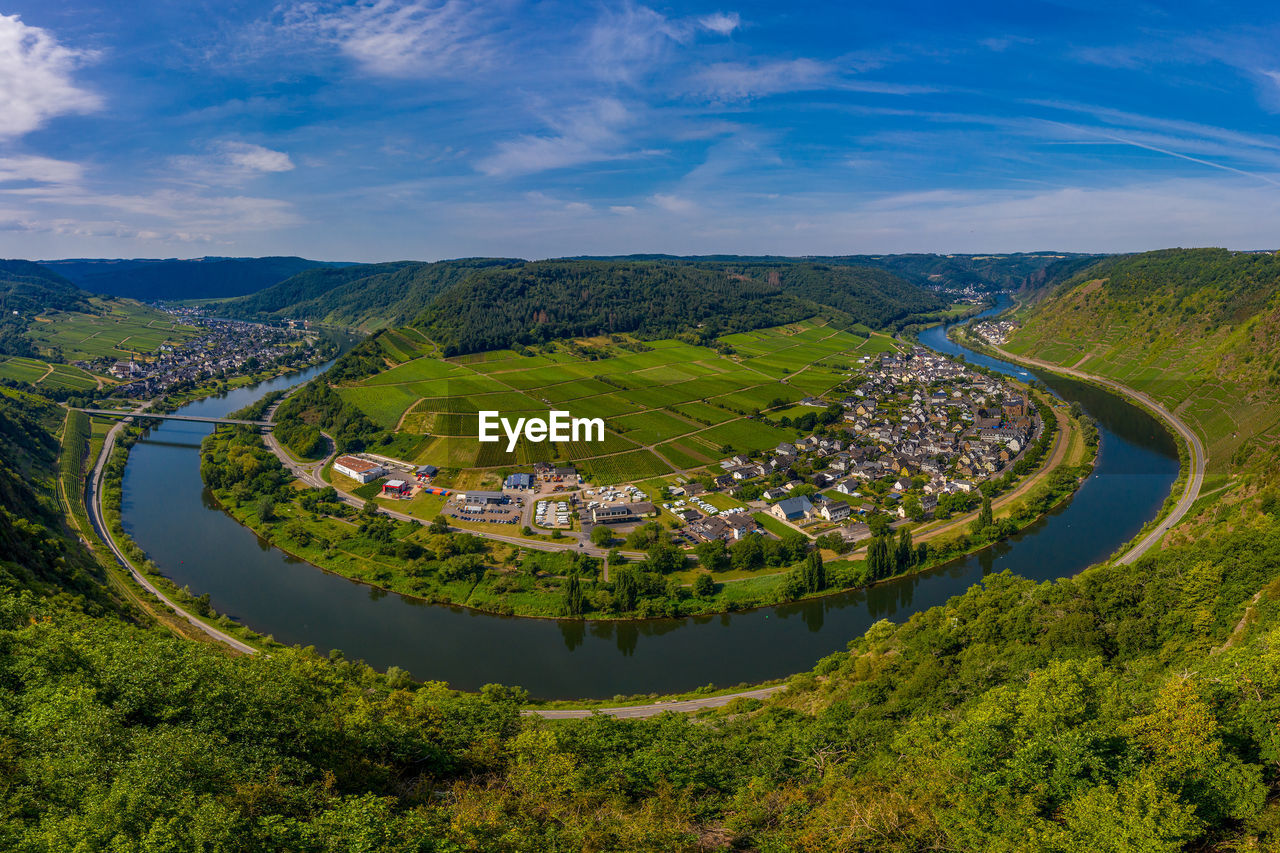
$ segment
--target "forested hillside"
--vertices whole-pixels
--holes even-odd
[[[547,341],[558,338],[630,331],[646,337],[665,337],[702,327],[707,337],[800,320],[817,312],[813,303],[784,291],[778,283],[715,269],[658,262],[545,261],[478,273],[443,294],[415,322],[450,355]]]
[[[1164,251],[1106,259],[1078,274],[1029,311],[1023,311],[1024,328],[1008,343],[1009,350],[1113,378],[1151,394],[1182,416],[1200,435],[1209,452],[1210,489],[1246,465],[1261,451],[1272,452],[1280,441],[1280,256],[1264,253],[1240,253],[1219,249]]]
[[[1060,282],[1103,256],[1058,252],[982,255],[901,254],[792,257],[715,255],[682,257],[669,255],[598,256],[582,258],[592,260],[654,260],[722,266],[726,265],[775,267],[791,265],[820,264],[826,267],[873,268],[893,273],[918,286],[955,289],[971,288],[981,291],[1032,289]]]
[[[229,258],[105,260],[70,260],[44,261],[41,265],[60,274],[86,291],[147,301],[169,301],[234,297],[256,292],[308,269],[332,266],[328,263],[295,257],[266,257],[262,258]]]
[[[35,356],[35,349],[25,332],[34,315],[45,309],[65,311],[90,311],[91,307],[85,294],[69,281],[37,264],[23,260],[0,260],[0,355]]]
[[[390,325],[402,325],[418,315],[442,291],[478,270],[524,263],[505,259],[463,259],[436,263],[402,262],[351,266],[343,268],[311,270],[294,276],[253,296],[229,304],[226,309],[229,315],[251,319],[294,318],[371,330]]]

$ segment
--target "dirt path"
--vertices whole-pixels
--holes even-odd
[[[690,700],[670,701],[644,705],[586,709],[534,709],[522,711],[523,715],[541,717],[545,719],[578,719],[588,717],[595,713],[599,713],[619,718],[646,718],[667,712],[684,713],[711,708],[721,707],[738,698],[764,699],[784,689],[787,685],[776,685],[768,687],[759,688],[732,694]]]

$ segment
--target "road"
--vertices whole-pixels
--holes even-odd
[[[1131,388],[1116,381],[1071,367],[1061,366],[1037,359],[1013,354],[1000,347],[987,344],[1002,357],[1011,361],[1099,384],[1141,403],[1170,425],[1186,443],[1190,456],[1190,471],[1182,495],[1171,512],[1128,551],[1115,561],[1121,564],[1133,563],[1159,542],[1162,537],[1185,516],[1199,495],[1203,483],[1206,464],[1206,454],[1200,438],[1181,418],[1145,393]]]
[[[684,713],[724,706],[734,699],[743,698],[764,699],[785,688],[787,685],[775,685],[736,693],[690,700],[671,701],[645,705],[587,709],[532,709],[521,712],[527,716],[537,716],[547,719],[576,719],[588,717],[595,712],[619,718],[646,718],[667,712]]]
[[[225,644],[245,654],[258,654],[257,649],[222,631],[204,622],[185,610],[165,595],[128,560],[109,533],[103,512],[101,483],[104,470],[119,435],[128,421],[121,421],[108,432],[91,475],[87,497],[90,518],[102,539],[110,549],[118,562],[126,569],[140,586],[196,628],[215,640]]]

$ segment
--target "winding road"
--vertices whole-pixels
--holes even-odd
[[[1206,463],[1206,453],[1200,438],[1181,418],[1145,393],[1129,387],[1117,381],[1081,370],[1011,353],[995,344],[985,344],[992,350],[1010,361],[1098,384],[1137,401],[1170,425],[1185,442],[1190,454],[1190,469],[1183,492],[1172,511],[1125,553],[1116,559],[1117,564],[1132,564],[1159,542],[1163,536],[1185,516],[1198,497],[1204,478]]]
[[[107,433],[92,472],[86,497],[91,521],[119,564],[126,569],[137,583],[161,602],[196,628],[211,638],[245,654],[257,654],[259,650],[224,632],[204,622],[178,605],[163,593],[132,564],[109,533],[102,507],[102,494],[101,483],[105,467],[120,433],[128,421],[123,419]],[[143,414],[148,403],[139,409],[139,414]]]

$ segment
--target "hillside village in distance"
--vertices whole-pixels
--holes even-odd
[[[298,365],[315,358],[316,335],[291,327],[280,327],[240,321],[206,317],[199,308],[155,306],[173,315],[183,323],[199,328],[202,334],[180,343],[162,345],[151,355],[121,360],[107,356],[92,360],[74,361],[73,365],[91,373],[107,374],[121,381],[110,389],[113,395],[134,398],[148,398],[195,385],[207,380],[228,378],[258,371],[273,365]]]

